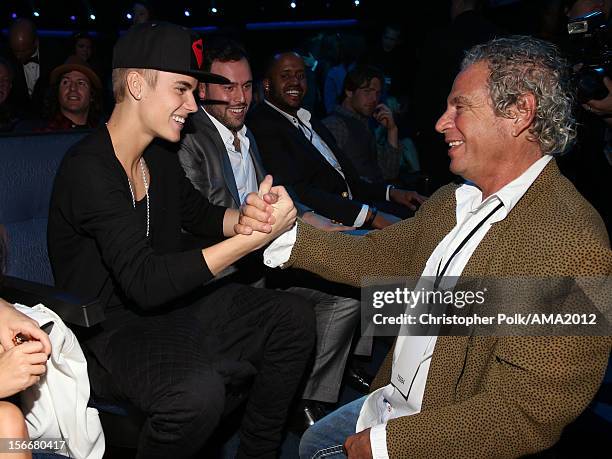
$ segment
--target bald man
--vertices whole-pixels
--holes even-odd
[[[44,97],[48,84],[50,71],[62,62],[53,48],[40,40],[34,23],[28,19],[18,19],[11,26],[9,32],[9,43],[13,65],[16,70],[13,85],[13,89],[19,110],[27,115],[39,115]]]

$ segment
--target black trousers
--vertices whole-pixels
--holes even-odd
[[[300,297],[286,293],[231,284],[221,288],[191,305],[165,314],[143,317],[127,323],[108,335],[103,350],[94,346],[90,351],[94,354],[94,366],[102,367],[107,377],[100,377],[99,370],[89,372],[94,394],[107,399],[127,400],[146,414],[147,418],[139,439],[138,458],[191,457],[200,450],[217,426],[223,413],[228,386],[240,385],[252,380],[244,416],[241,424],[238,457],[267,458],[276,457],[288,411],[313,348],[315,339],[314,317],[311,305]]]

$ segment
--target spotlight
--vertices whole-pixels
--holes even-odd
[[[18,18],[17,17],[17,13],[12,12],[14,13],[11,14],[11,18],[14,19]]]
[[[71,15],[70,18],[70,20],[74,22],[75,20],[76,22],[76,17],[75,15]]]
[[[210,10],[212,14],[216,14],[218,11],[216,7],[212,7],[211,10]]]
[[[131,13],[127,13],[126,16],[127,19],[129,20],[133,19],[131,18],[133,17]]]
[[[297,6],[295,2],[291,2],[290,5],[291,8],[293,9],[297,8],[295,7]]]
[[[354,4],[355,6],[359,6],[360,4],[360,0],[354,0]]]
[[[90,20],[94,21],[96,18],[95,14],[90,14],[89,16]]]
[[[33,16],[35,17],[39,17],[40,15],[39,11],[35,11],[37,10],[33,11]]]
[[[186,17],[190,17],[190,11],[187,9],[184,10],[184,14]]]

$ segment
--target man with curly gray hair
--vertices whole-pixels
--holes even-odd
[[[489,70],[488,85],[491,99],[496,115],[509,118],[513,117],[512,107],[527,93],[531,93],[536,99],[536,108],[532,125],[529,130],[533,140],[539,143],[543,154],[554,154],[561,153],[569,147],[576,136],[575,119],[573,115],[574,99],[574,92],[572,88],[568,63],[557,51],[553,44],[525,36],[516,36],[507,38],[501,38],[473,47],[466,55],[460,67],[464,70],[479,61],[486,62]]]
[[[307,269],[333,281],[359,285],[366,276],[403,276],[437,280],[435,284],[454,289],[454,281],[474,276],[490,279],[545,278],[536,287],[556,313],[570,299],[553,295],[548,278],[570,278],[577,282],[584,278],[608,278],[612,272],[612,254],[602,219],[566,178],[562,176],[552,155],[564,150],[573,139],[572,98],[568,83],[566,65],[554,46],[532,38],[517,36],[489,41],[470,50],[448,96],[446,109],[436,124],[436,130],[445,136],[452,172],[465,178],[465,183],[445,185],[430,197],[412,218],[361,237],[323,233],[301,222],[265,251],[266,264]],[[584,410],[602,382],[612,340],[604,336],[399,336],[372,385],[372,394],[341,407],[309,428],[300,441],[300,457],[399,458],[450,458],[518,457],[548,449],[558,441],[564,428]],[[535,311],[540,303],[533,302],[527,305]]]
[[[496,39],[484,44],[478,45],[469,50],[462,63],[462,70],[456,80],[448,100],[448,108],[436,125],[436,129],[444,135],[449,146],[450,168],[452,172],[476,183],[483,192],[483,198],[488,197],[488,189],[494,192],[517,177],[542,156],[562,153],[574,140],[576,133],[573,111],[574,101],[567,63],[552,44],[526,36],[515,36]],[[470,131],[476,128],[483,132],[472,137]],[[548,162],[551,158],[544,158],[542,162]],[[479,168],[479,164],[485,166],[484,170]]]

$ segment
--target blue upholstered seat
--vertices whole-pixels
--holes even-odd
[[[55,175],[61,161],[68,148],[83,137],[87,132],[79,132],[39,134],[0,137],[0,223],[6,227],[9,240],[9,254],[6,275],[50,285],[54,285],[47,249],[46,231],[47,227],[49,201]]]

